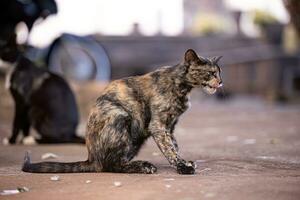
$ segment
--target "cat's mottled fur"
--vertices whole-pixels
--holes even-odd
[[[157,169],[154,165],[146,161],[130,161],[136,156],[144,142],[151,136],[155,141],[159,148],[171,165],[175,167],[180,174],[191,174],[195,173],[195,164],[190,161],[185,161],[178,153],[178,146],[175,138],[173,134],[175,126],[181,114],[187,110],[188,106],[188,95],[194,87],[201,87],[209,93],[214,93],[222,83],[220,76],[220,69],[217,63],[220,57],[209,59],[198,57],[196,53],[190,49],[185,54],[184,62],[172,67],[164,67],[145,75],[126,78],[114,81],[105,89],[97,100],[95,105],[92,109],[87,123],[86,142],[88,150],[88,157],[87,161],[68,163],[49,162],[35,163],[31,163],[27,153],[23,167],[23,171],[27,172],[50,173],[89,172],[110,172],[133,173],[154,173]]]

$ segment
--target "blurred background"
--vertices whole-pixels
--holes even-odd
[[[108,81],[123,77],[143,74],[165,65],[174,65],[182,61],[184,52],[189,48],[193,48],[202,56],[224,56],[220,62],[224,87],[216,96],[212,97],[205,96],[200,90],[196,91],[194,101],[205,100],[209,101],[230,102],[239,97],[249,100],[257,98],[264,102],[294,104],[299,102],[300,86],[300,50],[299,46],[300,26],[300,6],[297,0],[265,0],[155,0],[151,1],[141,0],[128,0],[124,1],[110,0],[62,0],[50,1],[16,0],[1,6],[4,10],[11,22],[1,22],[2,33],[6,30],[15,30],[17,34],[17,40],[19,44],[26,44],[26,56],[40,66],[45,66],[50,70],[63,76],[70,82],[78,100],[82,118],[85,121],[90,106]],[[11,98],[1,83],[1,120],[10,124],[13,111]],[[8,68],[0,64],[0,78],[3,83]],[[24,11],[24,15],[17,20],[16,16]],[[33,17],[26,21],[28,16]]]

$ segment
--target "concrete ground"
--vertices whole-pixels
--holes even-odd
[[[244,199],[258,199],[269,200],[291,199],[300,200],[300,105],[270,105],[256,98],[240,98],[221,103],[214,100],[201,99],[196,96],[191,109],[183,116],[175,132],[177,137],[182,157],[188,160],[193,160],[197,162],[198,167],[196,175],[178,175],[174,169],[169,166],[166,160],[161,154],[151,138],[145,146],[136,159],[148,160],[158,166],[158,172],[153,175],[100,173],[76,174],[58,174],[61,180],[57,181],[49,180],[54,174],[36,174],[24,173],[20,171],[25,150],[31,150],[32,161],[41,161],[41,155],[48,152],[54,153],[60,156],[52,161],[76,161],[86,159],[87,154],[85,146],[75,145],[4,146],[0,146],[0,190],[9,189],[25,186],[29,188],[28,192],[7,196],[0,196],[0,199],[70,199],[74,200],[89,199],[103,199],[107,200],[116,199],[144,200],[175,199],[187,200],[208,199],[237,200]],[[10,120],[4,121],[0,124],[0,139],[10,134]],[[119,182],[120,186],[115,186],[115,182]]]

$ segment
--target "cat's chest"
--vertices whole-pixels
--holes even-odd
[[[174,97],[169,99],[167,105],[167,109],[165,110],[168,110],[170,116],[172,116],[172,118],[177,118],[182,114],[190,107],[190,103],[188,95],[183,97]]]

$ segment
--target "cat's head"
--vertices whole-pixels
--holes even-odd
[[[206,93],[212,94],[215,93],[218,88],[222,87],[222,81],[220,75],[221,70],[219,66],[218,65],[218,61],[219,61],[221,57],[205,58],[198,56],[194,50],[190,49],[186,51],[184,59],[185,65],[188,67],[186,77],[187,81],[191,86],[196,87],[202,87]]]

